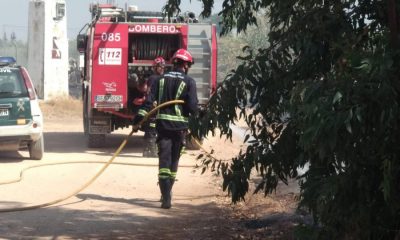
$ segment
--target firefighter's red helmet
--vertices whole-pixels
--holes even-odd
[[[192,64],[194,63],[192,55],[187,50],[183,49],[178,49],[173,56],[172,59],[173,63],[176,59],[181,59],[183,61],[188,62]]]
[[[153,66],[165,66],[165,61],[163,57],[158,57],[156,58],[155,58],[153,62]]]

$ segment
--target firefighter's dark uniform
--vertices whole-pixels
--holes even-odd
[[[141,105],[138,105],[134,104],[134,100],[137,99],[145,99],[147,94],[146,92],[143,92],[138,89],[136,87],[132,89],[129,89],[128,102],[128,106],[132,111],[133,113],[137,113],[139,110]]]
[[[152,86],[151,91],[145,103],[141,108],[138,115],[134,120],[134,124],[137,124],[152,107],[154,102],[161,104],[173,100],[182,100],[186,103],[167,106],[159,110],[156,116],[156,128],[158,136],[157,141],[159,149],[159,184],[163,199],[167,198],[167,203],[169,197],[169,205],[170,203],[170,192],[176,177],[180,155],[188,125],[188,118],[190,114],[193,114],[197,111],[198,101],[195,81],[184,73],[178,70],[174,70],[165,74],[159,79],[154,82]],[[166,207],[162,205],[162,207],[169,208],[171,205]]]
[[[155,116],[151,116],[149,119],[142,128],[145,132],[144,137],[146,146],[145,147],[143,153],[143,157],[157,157],[157,149],[156,140],[157,136],[156,129],[156,120]],[[152,74],[148,79],[147,84],[150,90],[154,82],[155,82],[162,76],[157,74]]]

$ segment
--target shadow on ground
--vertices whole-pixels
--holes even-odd
[[[131,212],[125,213],[110,211],[102,211],[93,209],[89,210],[70,210],[60,207],[52,207],[22,212],[0,213],[0,238],[9,239],[125,239],[233,239],[231,231],[233,225],[229,220],[224,218],[219,208],[212,203],[196,206],[185,204],[175,204],[172,209],[167,210],[159,208],[159,202],[153,200],[139,199],[124,199],[126,200],[106,198],[102,200],[122,202],[126,204],[126,208],[152,208],[158,212],[157,217],[145,216],[141,216]],[[91,196],[80,196],[86,198]]]

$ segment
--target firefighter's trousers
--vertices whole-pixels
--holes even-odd
[[[156,142],[157,138],[157,135],[155,127],[151,126],[147,128],[146,127],[144,137],[146,146],[144,149],[143,153],[143,157],[158,157],[158,151]]]
[[[157,139],[159,154],[159,175],[158,175],[160,179],[175,179],[177,173],[179,160],[181,152],[185,138],[185,131],[177,131],[159,130],[158,133]]]

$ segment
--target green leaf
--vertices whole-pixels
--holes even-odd
[[[338,91],[338,93],[337,91],[333,99],[332,103],[334,104],[338,102],[342,99],[343,95]]]
[[[352,129],[351,125],[349,121],[347,121],[345,123],[346,129],[351,135],[352,133]]]

